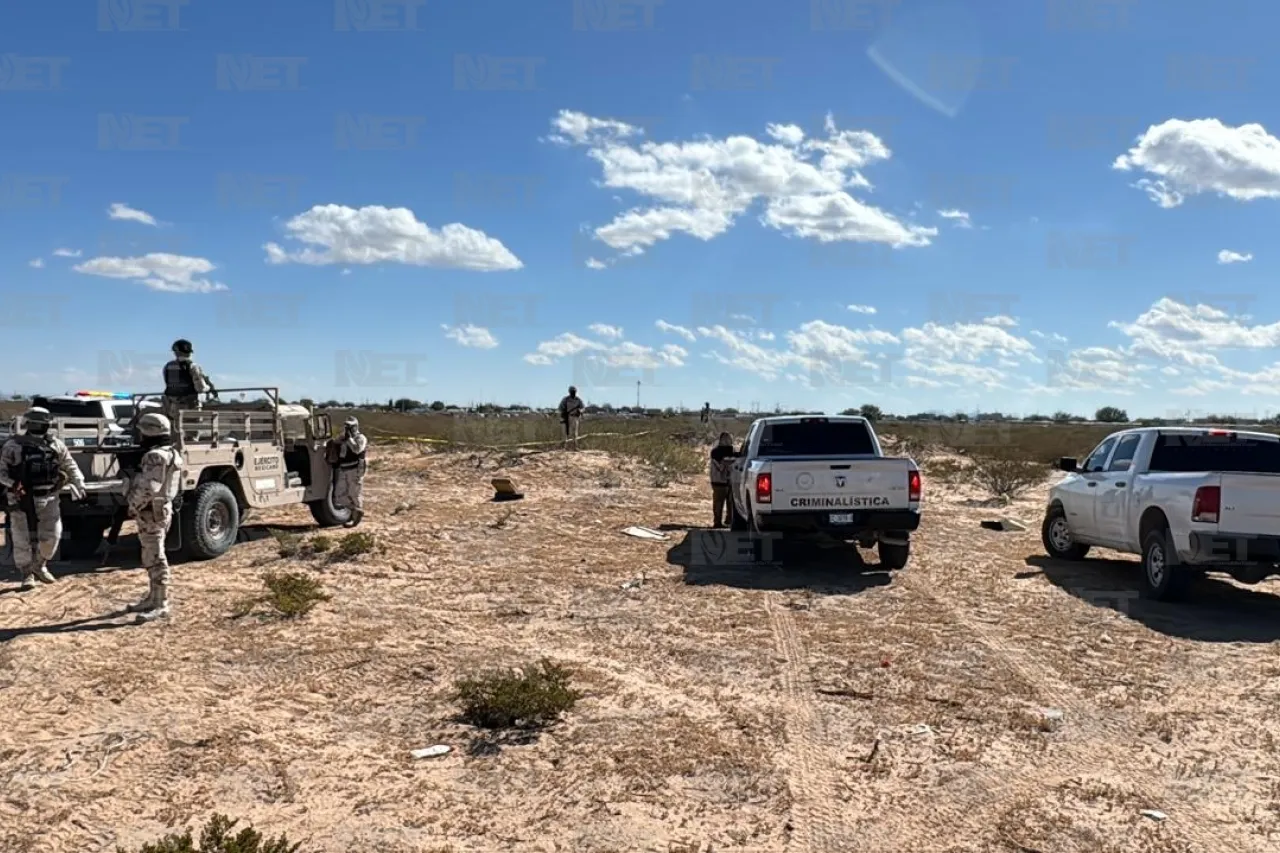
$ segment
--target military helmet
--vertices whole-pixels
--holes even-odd
[[[179,339],[173,343],[172,348],[173,352],[180,355],[191,355],[193,352],[193,346],[189,340],[183,339]]]
[[[41,407],[32,407],[23,414],[23,422],[27,433],[33,435],[46,435],[52,423],[52,415],[48,409]]]
[[[576,386],[570,386],[568,390],[571,395],[576,394],[577,390]]]
[[[349,427],[358,427],[359,423],[357,418],[353,416],[349,416],[344,422],[344,426]]]
[[[170,435],[171,431],[171,424],[168,417],[158,413],[153,412],[142,415],[137,422],[137,427],[141,436],[148,438]]]

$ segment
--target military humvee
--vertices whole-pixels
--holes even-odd
[[[219,388],[219,395],[234,393],[266,395],[266,400],[258,404],[210,403],[200,410],[182,410],[172,429],[183,434],[185,466],[179,508],[165,548],[185,559],[206,560],[221,556],[236,542],[241,523],[252,511],[305,503],[321,527],[339,526],[349,519],[351,511],[334,507],[332,469],[325,460],[325,445],[333,433],[329,417],[301,405],[280,404],[278,388]],[[80,464],[86,475],[87,498],[76,503],[64,487],[61,504],[64,532],[60,553],[64,559],[86,558],[98,551],[110,527],[117,533],[126,513],[127,477],[138,471],[143,452],[134,435],[126,445],[104,434],[93,444],[76,446],[76,452],[94,456],[92,465]],[[161,398],[161,394],[135,394],[135,411],[142,411],[141,401]],[[68,418],[54,424],[54,431],[76,426]]]

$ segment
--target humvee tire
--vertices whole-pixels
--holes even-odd
[[[196,560],[210,560],[222,555],[236,542],[240,519],[239,507],[235,496],[225,484],[217,481],[209,481],[199,485],[189,497],[184,499],[180,517],[183,552],[186,557]]]
[[[309,502],[308,507],[316,522],[323,528],[340,526],[346,523],[351,517],[351,509],[338,509],[333,503],[333,492],[331,488],[325,499]]]
[[[63,520],[63,537],[60,543],[57,558],[64,560],[81,560],[93,558],[103,542],[109,524],[100,517],[71,517]]]

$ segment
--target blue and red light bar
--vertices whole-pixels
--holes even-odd
[[[132,399],[132,394],[105,391],[91,390],[82,390],[75,392],[74,396],[78,397],[115,399],[122,400]]]

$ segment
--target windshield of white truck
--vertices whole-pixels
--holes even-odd
[[[1149,468],[1150,472],[1177,473],[1202,472],[1257,473],[1280,474],[1280,441],[1247,437],[1231,434],[1220,436],[1181,434],[1162,434],[1157,441]]]
[[[758,451],[760,456],[856,455],[873,455],[875,451],[870,431],[863,423],[822,421],[775,424],[765,426]]]

